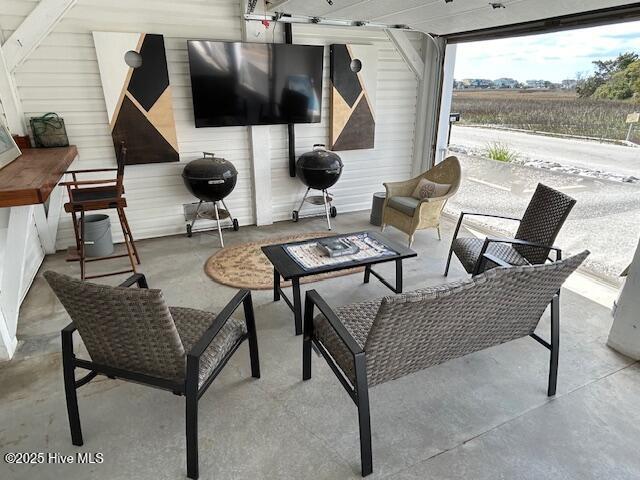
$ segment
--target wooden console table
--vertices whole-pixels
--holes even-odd
[[[57,186],[78,154],[76,146],[42,149],[26,149],[21,156],[0,170],[0,208],[10,208],[5,248],[0,253],[4,256],[0,282],[0,322],[5,324],[0,326],[0,357],[11,357],[17,345],[16,333],[19,308],[46,254],[55,253],[55,243],[63,201],[63,189]]]
[[[10,207],[40,204],[45,202],[68,168],[77,156],[77,149],[75,145],[70,147],[26,149],[23,154],[0,170],[0,207]]]

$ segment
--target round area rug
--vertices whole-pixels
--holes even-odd
[[[301,234],[283,237],[266,239],[262,241],[246,243],[224,248],[212,255],[205,263],[205,271],[208,276],[218,283],[237,288],[245,288],[255,290],[265,290],[273,288],[273,267],[261,250],[261,246],[299,241],[327,236],[328,232],[312,232],[314,233]],[[310,283],[324,279],[362,272],[363,267],[349,269],[300,278],[300,283]],[[290,286],[290,282],[281,282],[282,287]]]

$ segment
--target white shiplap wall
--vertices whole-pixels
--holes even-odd
[[[194,129],[186,46],[186,39],[242,40],[239,0],[184,0],[179,2],[146,0],[79,0],[54,30],[16,71],[16,80],[27,118],[55,110],[64,117],[71,142],[79,146],[79,159],[74,168],[112,167],[115,161],[91,31],[111,31],[159,33],[165,36],[169,72],[172,88],[181,162],[127,167],[125,181],[129,206],[127,212],[135,237],[142,238],[181,233],[185,230],[181,204],[196,200],[185,190],[180,174],[185,162],[200,155],[203,150],[212,151],[232,161],[239,171],[239,183],[227,203],[242,224],[254,223],[249,137],[247,127]],[[295,26],[294,35],[296,43],[322,44],[339,43],[362,43],[378,45],[379,55],[376,148],[372,150],[340,153],[345,163],[344,175],[333,191],[340,212],[369,208],[372,193],[383,189],[381,183],[409,177],[411,170],[417,88],[416,80],[383,32],[329,27]],[[300,182],[288,176],[286,126],[272,126],[270,130],[274,220],[288,219],[304,190]],[[325,54],[325,90],[323,98],[323,123],[297,126],[298,154],[309,150],[312,143],[328,143],[329,95],[329,61],[327,48]],[[0,27],[6,39],[38,3],[30,0],[2,0]],[[72,243],[71,221],[63,214],[57,244],[59,249]],[[116,220],[113,224],[116,241],[122,237]],[[420,44],[416,35],[415,44],[418,49]]]
[[[193,38],[214,38],[224,40],[241,40],[240,2],[225,0],[188,0],[179,2],[144,0],[81,0],[66,15],[57,27],[16,71],[16,81],[26,117],[56,111],[64,117],[71,142],[78,146],[79,158],[73,168],[113,167],[115,160],[91,31],[147,32],[164,34],[172,89],[181,162],[127,167],[125,181],[128,205],[127,214],[136,238],[143,238],[184,232],[183,204],[196,200],[187,193],[180,176],[184,163],[200,155],[203,150],[212,151],[232,161],[240,173],[238,185],[227,203],[242,224],[253,223],[250,163],[246,128],[194,129],[186,47],[186,40]],[[6,39],[37,3],[25,0],[3,0],[3,8],[0,14],[0,26]],[[57,246],[63,248],[72,243],[71,221],[64,215],[61,222]],[[115,238],[121,238],[118,222],[114,220]]]
[[[294,43],[325,45],[336,43],[349,43],[375,45],[378,51],[378,71],[375,150],[338,152],[344,163],[344,169],[340,180],[330,191],[340,212],[370,209],[372,193],[384,190],[382,182],[406,179],[411,176],[418,83],[416,79],[383,31],[347,28],[295,25],[293,31]],[[289,177],[287,131],[285,126],[272,126],[271,131],[271,156],[274,220],[283,220],[291,218],[292,210],[298,207],[306,188],[298,179]],[[330,100],[329,51],[327,46],[325,53],[322,110],[322,122],[317,124],[296,125],[296,155],[310,150],[314,143],[329,143]],[[410,34],[415,49],[420,50],[421,43],[418,34]],[[314,213],[314,207],[306,204],[302,213]],[[323,212],[322,208],[315,208],[315,212]]]

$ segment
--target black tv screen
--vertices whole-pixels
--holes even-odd
[[[321,113],[323,62],[323,46],[206,41],[188,41],[188,50],[195,121],[195,127],[260,125],[321,122]]]

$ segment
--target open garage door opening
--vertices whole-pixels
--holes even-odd
[[[640,114],[640,21],[526,36],[461,43],[457,45],[451,112],[461,114],[451,131],[449,151],[460,158],[466,174],[460,193],[447,206],[453,215],[463,211],[489,211],[518,217],[525,209],[538,183],[542,183],[574,197],[578,202],[559,234],[557,244],[569,252],[576,251],[587,244],[592,251],[588,268],[599,277],[615,284],[619,283],[619,275],[631,261],[640,230]],[[501,234],[514,233],[514,222],[488,220],[478,224],[479,230]]]

